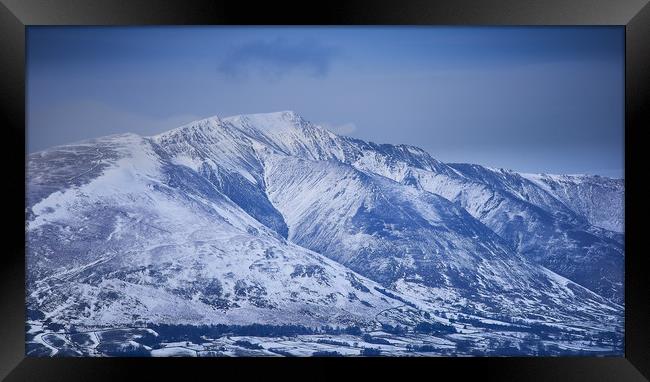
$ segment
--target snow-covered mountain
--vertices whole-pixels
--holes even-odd
[[[375,174],[443,197],[459,205],[506,241],[518,253],[618,303],[623,303],[623,279],[624,249],[621,223],[622,219],[624,191],[622,181],[602,177],[538,176],[548,185],[543,187],[529,174],[524,175],[508,170],[496,170],[476,165],[446,164],[436,160],[423,150],[416,147],[404,145],[379,145],[336,135],[303,119],[292,112],[239,116],[224,119],[225,125],[231,125],[240,131],[251,132],[265,143],[290,156],[313,160],[334,160],[348,164],[363,172]],[[558,184],[549,185],[549,179],[563,179],[563,191]],[[619,227],[611,231],[606,228]]]
[[[423,177],[423,187],[462,205],[467,211],[506,240],[518,253],[604,296],[623,304],[624,235],[618,232],[609,231],[590,224],[590,219],[578,209],[519,174],[508,170],[497,170],[475,165],[451,164],[463,177],[447,177],[443,176]],[[623,208],[623,191],[600,196],[607,199],[611,205]],[[580,199],[580,194],[576,193],[572,200]]]
[[[619,233],[624,233],[624,180],[607,178],[599,176],[579,175],[520,174],[535,183],[577,213],[585,217],[591,225]]]
[[[335,134],[309,122],[291,111],[200,120],[153,137],[117,135],[54,148],[29,155],[27,172],[28,308],[46,321],[91,328],[126,326],[136,323],[201,324],[276,324],[376,326],[380,313],[390,311],[390,322],[415,325],[423,319],[448,325],[452,322],[434,312],[462,312],[476,318],[556,325],[571,333],[602,332],[622,334],[623,235],[622,231],[622,184],[603,178],[533,176],[475,166],[441,163],[419,148],[403,145],[379,145]],[[599,210],[604,204],[613,211],[610,220]]]

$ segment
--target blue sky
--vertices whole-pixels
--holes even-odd
[[[128,132],[151,135],[199,118],[292,109],[310,121],[322,124],[337,132],[378,143],[404,143],[420,146],[442,161],[467,162],[531,172],[596,174],[623,177],[624,81],[624,29],[620,27],[290,27],[28,27],[27,138],[29,153],[52,146],[109,134]]]

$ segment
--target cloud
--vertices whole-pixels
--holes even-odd
[[[226,75],[237,76],[246,75],[253,72],[274,77],[281,77],[291,72],[302,72],[315,77],[322,77],[328,74],[332,62],[338,51],[333,47],[313,40],[291,41],[279,38],[271,41],[262,40],[254,41],[242,44],[231,49],[218,65],[218,70]]]
[[[29,108],[29,113],[27,117],[27,140],[29,152],[34,152],[54,146],[107,135],[130,132],[143,136],[154,135],[199,119],[199,116],[192,114],[180,114],[156,117],[142,113],[136,113],[120,109],[101,102],[86,100],[78,101],[65,101],[49,104],[44,106],[38,105]]]
[[[349,135],[356,131],[357,129],[356,125],[353,123],[349,122],[341,124],[337,125],[333,125],[328,123],[321,123],[320,125],[326,129],[337,134],[345,135]]]

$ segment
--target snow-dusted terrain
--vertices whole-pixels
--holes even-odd
[[[474,165],[441,163],[419,148],[403,145],[379,145],[335,134],[309,122],[291,111],[200,120],[150,138],[129,134],[110,136],[58,147],[29,155],[27,174],[27,253],[28,355],[364,355],[622,354],[623,324],[623,181],[599,177],[524,174]]]

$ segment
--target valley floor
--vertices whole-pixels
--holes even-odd
[[[232,332],[214,336],[191,333],[170,326],[158,331],[150,328],[129,328],[81,330],[73,332],[51,331],[33,322],[27,335],[27,355],[38,357],[62,356],[119,357],[181,356],[188,357],[273,356],[512,356],[621,356],[623,352],[622,336],[604,340],[600,338],[597,342],[584,336],[572,336],[559,333],[533,334],[529,332],[508,330],[489,330],[473,327],[458,330],[454,333],[433,332],[423,333],[407,328],[391,333],[384,330],[354,330],[329,328],[317,334],[262,335],[241,335]]]

